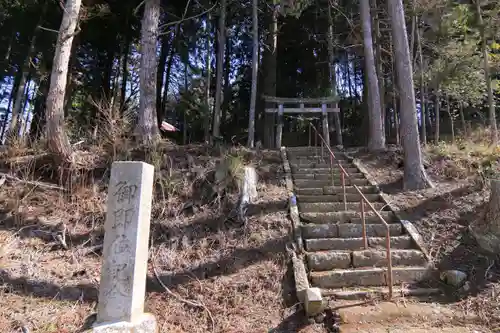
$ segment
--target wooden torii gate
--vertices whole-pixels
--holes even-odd
[[[337,105],[338,97],[316,98],[289,98],[269,96],[263,96],[266,105],[265,110],[266,113],[277,113],[278,117],[275,142],[277,148],[280,148],[282,143],[283,121],[283,115],[286,113],[299,113],[301,114],[322,113],[322,120],[323,136],[326,142],[330,143],[329,132],[329,123],[327,114],[330,112],[341,112]]]

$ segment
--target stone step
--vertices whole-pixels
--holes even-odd
[[[310,252],[334,250],[339,251],[349,251],[364,250],[364,245],[363,240],[360,236],[359,238],[329,238],[305,239],[305,249]],[[414,249],[414,245],[411,237],[406,235],[404,236],[395,236],[391,237],[391,249]],[[368,237],[368,246],[371,248],[385,248],[386,241],[386,237]]]
[[[311,195],[336,194],[342,194],[343,190],[342,186],[331,186],[311,188],[303,188],[295,186],[294,190],[296,194]],[[378,192],[376,186],[358,186],[360,190],[363,194],[377,194]],[[346,194],[350,194],[348,193],[359,195],[357,191],[354,187],[350,186],[346,186]]]
[[[331,186],[332,184],[331,180],[294,180],[295,185],[300,188],[318,188]],[[356,185],[359,186],[366,186],[371,185],[367,179],[349,179],[345,178],[345,185],[348,186]],[[342,188],[342,184],[339,177],[339,179],[335,179],[334,184],[338,187]]]
[[[356,224],[346,223],[344,224],[305,224],[301,225],[302,231],[302,236],[304,239],[325,238],[357,238],[362,237],[362,224]],[[385,237],[386,229],[383,224],[366,224],[366,235],[369,237]],[[389,229],[391,236],[399,236],[403,234],[403,226],[399,223],[389,224]]]
[[[311,212],[334,212],[343,211],[346,206],[348,211],[361,211],[360,203],[356,202],[347,202],[344,206],[344,202],[298,202],[299,211],[304,213]],[[381,202],[375,202],[371,205],[378,211],[387,205]],[[369,209],[365,206],[366,210]]]
[[[288,159],[289,163],[300,164],[328,164],[329,167],[331,162],[330,157],[325,155],[322,159],[320,155],[320,157],[302,158],[300,158],[292,157]],[[333,161],[334,165],[337,165],[339,161],[342,165],[352,163],[352,161],[346,158],[338,158],[334,160]]]
[[[389,291],[387,286],[372,287],[350,288],[322,289],[321,294],[326,297],[334,297],[335,300],[365,300],[368,298],[381,298],[388,295]],[[394,286],[393,291],[395,296],[411,296],[420,297],[425,296],[438,295],[442,293],[442,290],[438,288],[422,288],[417,286],[417,284],[405,284],[403,288]]]
[[[362,224],[360,211],[342,211],[340,212],[301,212],[300,217],[302,221],[315,224],[340,223],[345,223]],[[384,223],[371,211],[367,210],[365,213],[365,224],[379,224]],[[379,214],[384,218],[385,222],[390,223],[399,222],[396,217],[394,213],[389,211],[380,211]]]
[[[386,268],[369,268],[367,269],[341,269],[332,271],[310,272],[310,278],[313,286],[321,288],[338,288],[345,287],[368,286],[387,286]],[[426,267],[417,266],[419,267],[393,267],[393,285],[415,282],[425,279],[430,270]]]
[[[330,151],[326,148],[317,147],[308,147],[308,149],[302,150],[288,150],[287,152],[288,156],[298,157],[323,156],[330,156]],[[335,155],[335,158],[344,158],[346,157],[344,153],[338,151],[332,150],[334,155]]]
[[[322,150],[320,149],[316,150],[313,148],[308,151],[301,153],[290,152],[286,155],[290,158],[310,159],[317,158],[322,158],[329,159],[331,155],[329,151],[326,149]],[[334,158],[337,159],[347,159],[347,156],[345,154],[337,152],[334,151]]]
[[[387,267],[387,255],[385,250],[361,250],[352,252],[338,251],[333,251],[309,253],[307,255],[308,268],[312,271],[322,271],[336,269],[371,267]],[[425,257],[421,251],[417,250],[404,250],[396,249],[391,251],[392,263],[393,266],[425,266],[427,262]]]
[[[385,250],[363,250],[361,251],[354,251],[352,255],[352,263],[353,267],[387,267],[387,254]],[[425,255],[420,250],[410,249],[405,249],[403,250],[399,249],[391,250],[392,266],[425,266],[427,262]]]
[[[319,174],[315,174],[311,173],[311,174],[302,173],[296,174],[292,174],[292,177],[296,180],[327,180],[331,181],[332,180],[332,176],[331,172],[329,173]],[[349,176],[352,179],[364,179],[365,175],[360,172],[356,172],[358,173],[350,173]],[[336,184],[340,184],[341,176],[342,175],[338,172],[333,174],[333,178]]]
[[[330,168],[330,161],[320,162],[302,161],[296,160],[289,160],[290,166],[293,168]],[[346,160],[339,160],[334,163],[337,168],[338,168],[337,162],[338,162],[343,166],[341,167],[347,166],[351,166],[352,168],[352,164],[350,161]]]
[[[334,176],[332,180],[331,174],[328,178],[326,174],[325,176],[319,179],[303,178],[297,178],[293,177],[293,181],[298,186],[304,188],[311,187],[315,188],[316,187],[332,186],[332,182],[334,186],[342,188],[342,178],[338,176]],[[345,177],[345,185],[348,186],[356,185],[359,186],[363,186],[370,185],[368,180],[364,176],[356,178],[351,178],[352,180],[351,182],[349,178]]]
[[[331,169],[330,167],[322,168],[297,168],[291,167],[293,175],[304,174],[331,174]],[[352,174],[359,173],[358,169],[354,167],[345,167],[344,169],[347,173]],[[334,169],[334,173],[336,174],[340,174],[340,168],[337,167],[339,166],[335,166]]]
[[[340,194],[336,194],[326,195],[325,194],[319,195],[305,195],[301,194],[296,196],[299,202],[343,202],[344,199],[343,194],[339,193]],[[358,194],[350,193],[346,193],[346,202],[359,203],[362,197]],[[365,194],[365,197],[371,202],[380,202],[382,197],[378,194]]]
[[[325,195],[326,194],[343,194],[343,188],[341,184],[337,184],[334,186],[327,186],[323,187]],[[367,184],[369,185],[358,185],[356,184],[361,192],[364,194],[369,193],[374,194],[378,194],[378,189],[374,186]],[[346,184],[345,188],[345,192],[347,193],[351,193],[359,195],[357,189],[350,185]]]

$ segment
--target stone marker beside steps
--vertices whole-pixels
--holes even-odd
[[[147,272],[148,252],[154,171],[154,166],[142,162],[113,162],[108,192],[103,253],[103,260],[100,283],[97,321],[93,328],[93,333],[115,333],[122,332],[157,333],[157,328],[156,320],[152,315],[144,313],[144,304]]]

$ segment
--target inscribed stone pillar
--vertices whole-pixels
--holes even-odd
[[[129,327],[134,328],[138,332],[156,332],[156,323],[151,315],[144,314],[144,303],[147,271],[148,251],[154,170],[154,166],[141,162],[114,162],[112,166],[108,194],[104,241],[97,320],[97,324],[94,328],[94,332],[118,332]]]

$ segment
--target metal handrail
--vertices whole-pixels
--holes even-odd
[[[330,146],[312,123],[308,122],[322,142],[322,153],[324,145],[330,154],[330,165],[332,176],[332,188],[334,185],[334,169],[333,171],[334,160],[336,160],[340,170],[341,170],[341,177],[343,192],[344,211],[347,211],[346,189],[345,176],[349,179],[361,198],[360,201],[362,228],[363,245],[366,250],[368,248],[368,244],[366,230],[365,202],[386,228],[386,248],[388,281],[387,282],[389,289],[389,299],[392,299],[393,295],[393,284],[392,261],[392,253],[390,243],[390,229],[389,225],[381,215],[370,202],[362,192],[358,186],[352,183],[352,179],[348,173],[343,167],[340,162],[336,159],[335,155]]]
[[[366,227],[365,218],[364,203],[365,201],[368,206],[380,220],[386,228],[386,255],[387,259],[388,281],[387,281],[389,288],[389,299],[391,299],[393,295],[393,285],[392,262],[392,256],[390,244],[390,226],[381,215],[370,202],[362,192],[357,185],[353,185],[361,197],[360,203],[361,207],[361,216],[363,228],[363,241],[366,250],[368,246],[366,235]]]

